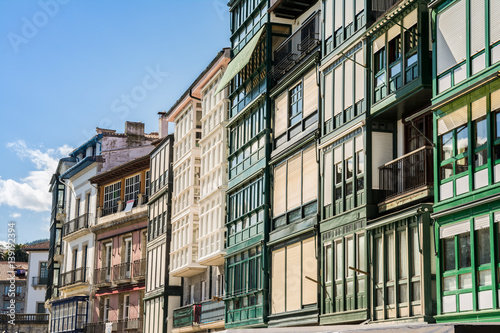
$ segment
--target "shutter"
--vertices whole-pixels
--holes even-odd
[[[465,233],[470,231],[470,222],[468,221],[465,221],[461,222],[446,226],[440,228],[440,238],[442,239],[454,236],[460,234]]]
[[[325,3],[325,40],[332,36],[333,30],[333,0],[326,0]]]
[[[499,109],[500,109],[500,90],[497,90],[491,93],[491,111],[495,111]]]
[[[403,18],[403,25],[405,29],[408,29],[417,24],[418,18],[418,9],[414,9],[413,11]]]
[[[356,8],[356,14],[358,14],[364,10],[364,0],[356,0],[356,5],[355,10]]]
[[[303,197],[302,202],[303,204],[318,198],[317,197],[318,165],[316,162],[316,152],[314,144],[303,152]]]
[[[479,230],[487,228],[491,227],[490,226],[489,219],[489,215],[486,215],[482,216],[474,218],[474,230]]]
[[[399,25],[393,25],[395,26],[391,27],[387,33],[388,37],[388,41],[390,41],[399,35],[400,35],[401,29]]]
[[[351,106],[353,105],[353,79],[354,75],[353,70],[353,65],[354,63],[350,60],[346,60],[345,63],[345,68],[344,79],[345,77],[344,86],[344,109],[346,109]]]
[[[471,0],[470,7],[470,19],[471,23],[470,26],[471,31],[470,38],[471,43],[470,54],[473,55],[485,48],[485,36],[486,32],[485,27],[485,0]],[[493,2],[499,2],[497,0]]]
[[[353,140],[350,140],[344,144],[344,159],[347,159],[353,156]]]
[[[301,309],[301,295],[300,291],[301,287],[301,242],[288,246],[286,252],[286,263],[287,261],[286,270],[286,312],[290,311],[297,310]]]
[[[325,121],[326,121],[332,118],[332,113],[333,83],[333,77],[332,72],[330,72],[324,76],[324,84],[325,88],[324,99],[324,113]]]
[[[287,105],[288,107],[288,95],[286,91],[276,98],[275,103],[275,135],[276,137],[285,132],[287,128],[288,118]]]
[[[303,241],[302,246],[302,264],[303,268],[302,285],[302,305],[313,304],[317,303],[317,296],[318,292],[316,283],[306,278],[307,277],[317,280],[317,262],[315,252],[315,244],[314,237],[312,237]]]
[[[287,185],[288,190],[287,193],[288,200],[287,201],[287,211],[288,211],[301,205],[301,163],[301,155],[300,153],[293,157],[288,160]]]
[[[336,31],[343,26],[343,13],[344,15],[343,8],[343,1],[345,0],[334,0],[335,2],[335,8],[334,12],[335,16],[335,31]]]
[[[335,148],[334,151],[334,164],[336,164],[342,161],[342,146]]]
[[[286,212],[286,163],[283,163],[275,168],[274,176],[273,197],[273,216],[275,217],[280,215]]]
[[[484,97],[472,102],[471,107],[471,121],[473,121],[481,117],[486,115],[486,97]]]
[[[466,53],[466,31],[465,0],[460,0],[441,13],[438,14],[437,19],[437,74],[439,74],[465,59]]]
[[[490,45],[494,44],[500,40],[500,1],[496,0],[490,0],[490,10],[489,8],[490,16]]]
[[[467,106],[463,106],[463,107],[439,119],[438,120],[438,136],[448,132],[453,129],[467,123]]]
[[[384,48],[385,44],[385,35],[383,35],[379,37],[373,42],[373,52],[374,54],[381,49]]]
[[[342,101],[344,85],[343,80],[343,63],[339,65],[339,66],[335,68],[334,73],[335,76],[334,81],[335,79],[334,88],[334,115],[340,114],[343,110],[343,105]]]
[[[352,0],[347,0],[345,4],[345,25],[346,27],[353,22],[354,18],[354,1]]]
[[[324,162],[323,177],[323,194],[324,206],[328,205],[332,203],[332,176],[333,172],[332,167],[332,149],[324,154],[324,159],[323,164]]]
[[[363,135],[357,135],[359,136],[355,137],[355,148],[356,152],[363,150],[364,146],[363,137]]]
[[[318,110],[318,87],[316,83],[316,70],[314,69],[308,73],[304,78],[304,118],[310,114]]]
[[[363,49],[360,50],[356,52],[354,57],[357,64],[355,66],[355,101],[356,103],[364,99],[365,87],[364,89],[365,81],[365,73],[366,69],[360,65],[358,64],[364,64]]]
[[[272,313],[280,313],[285,311],[285,300],[284,296],[285,276],[285,248],[280,249],[272,252],[272,292],[271,309]]]

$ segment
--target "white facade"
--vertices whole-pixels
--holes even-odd
[[[200,227],[198,243],[199,254],[198,263],[205,265],[223,265],[225,252],[225,193],[227,186],[227,132],[225,128],[228,115],[227,88],[215,94],[217,88],[225,68],[222,66],[202,90],[202,96],[203,116],[201,120],[202,124],[202,137],[200,141],[201,157],[201,169],[200,186],[201,190],[200,207]]]
[[[198,258],[199,214],[200,182],[201,164],[199,142],[201,135],[201,120],[202,116],[201,103],[192,99],[183,107],[174,120],[176,125],[174,151],[174,170],[172,212],[172,239],[170,255],[170,275],[175,276],[182,276],[186,277],[195,275],[203,271],[204,267],[197,263]]]
[[[49,250],[45,250],[27,251],[29,256],[28,265],[27,291],[25,313],[33,314],[35,313],[44,313],[48,312],[44,307],[46,290],[48,277],[47,273],[48,273],[47,269]],[[43,312],[41,311],[43,307]]]

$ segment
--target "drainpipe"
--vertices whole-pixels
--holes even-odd
[[[192,95],[192,89],[190,89],[189,92],[189,96],[193,99],[200,101],[203,101],[201,99],[196,97]]]

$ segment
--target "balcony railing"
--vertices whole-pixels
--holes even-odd
[[[143,331],[143,319],[124,319],[116,321],[110,322],[107,323],[112,325],[112,332],[123,332],[138,333]],[[85,325],[85,333],[106,333],[106,323],[102,322],[97,323],[89,323]]]
[[[61,287],[64,287],[76,284],[76,283],[80,283],[87,282],[86,277],[86,273],[88,268],[84,267],[80,268],[78,268],[61,274],[60,276],[61,282]]]
[[[102,216],[105,216],[113,214],[118,212],[118,205],[113,205],[115,206],[107,207],[103,207],[102,210]]]
[[[88,213],[86,213],[68,222],[63,225],[63,237],[64,237],[82,229],[88,228],[89,224],[90,216],[92,216]]]
[[[48,281],[48,277],[33,277],[32,280],[32,285],[37,286],[43,285],[47,285]]]
[[[94,278],[94,282],[97,286],[107,284],[111,283],[111,267],[103,267],[105,268],[100,268],[95,270]]]
[[[133,278],[137,280],[139,279],[143,279],[145,278],[146,270],[146,259],[138,259],[140,260],[135,260],[133,264]]]
[[[18,324],[47,324],[48,326],[49,318],[49,314],[30,314],[16,313],[15,318],[15,323]],[[0,314],[0,322],[5,323],[7,323],[10,319],[7,314]]]
[[[211,301],[206,301],[201,304],[201,314],[200,323],[204,324],[207,323],[224,320],[225,310],[225,306],[224,301],[220,300],[219,301],[209,300]]]
[[[376,20],[383,15],[396,4],[402,0],[372,0],[372,13],[374,20]]]
[[[310,18],[294,33],[285,40],[274,52],[274,66],[272,70],[272,77],[277,81],[280,79],[299,62],[307,55],[316,49],[320,43],[320,12],[318,12]]]
[[[425,186],[433,186],[433,156],[431,147],[422,147],[414,151],[384,165],[379,167],[379,171],[381,194],[381,202]]]
[[[132,274],[131,268],[131,264],[130,262],[126,262],[121,264],[115,265],[113,267],[113,281],[121,281],[130,279]]]
[[[201,304],[193,304],[179,308],[173,310],[173,327],[176,328],[188,326],[195,324],[199,324],[200,322]]]

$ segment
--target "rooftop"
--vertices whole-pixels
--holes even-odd
[[[43,241],[45,242],[41,242],[25,246],[23,249],[26,251],[48,251],[50,246],[50,241]]]

